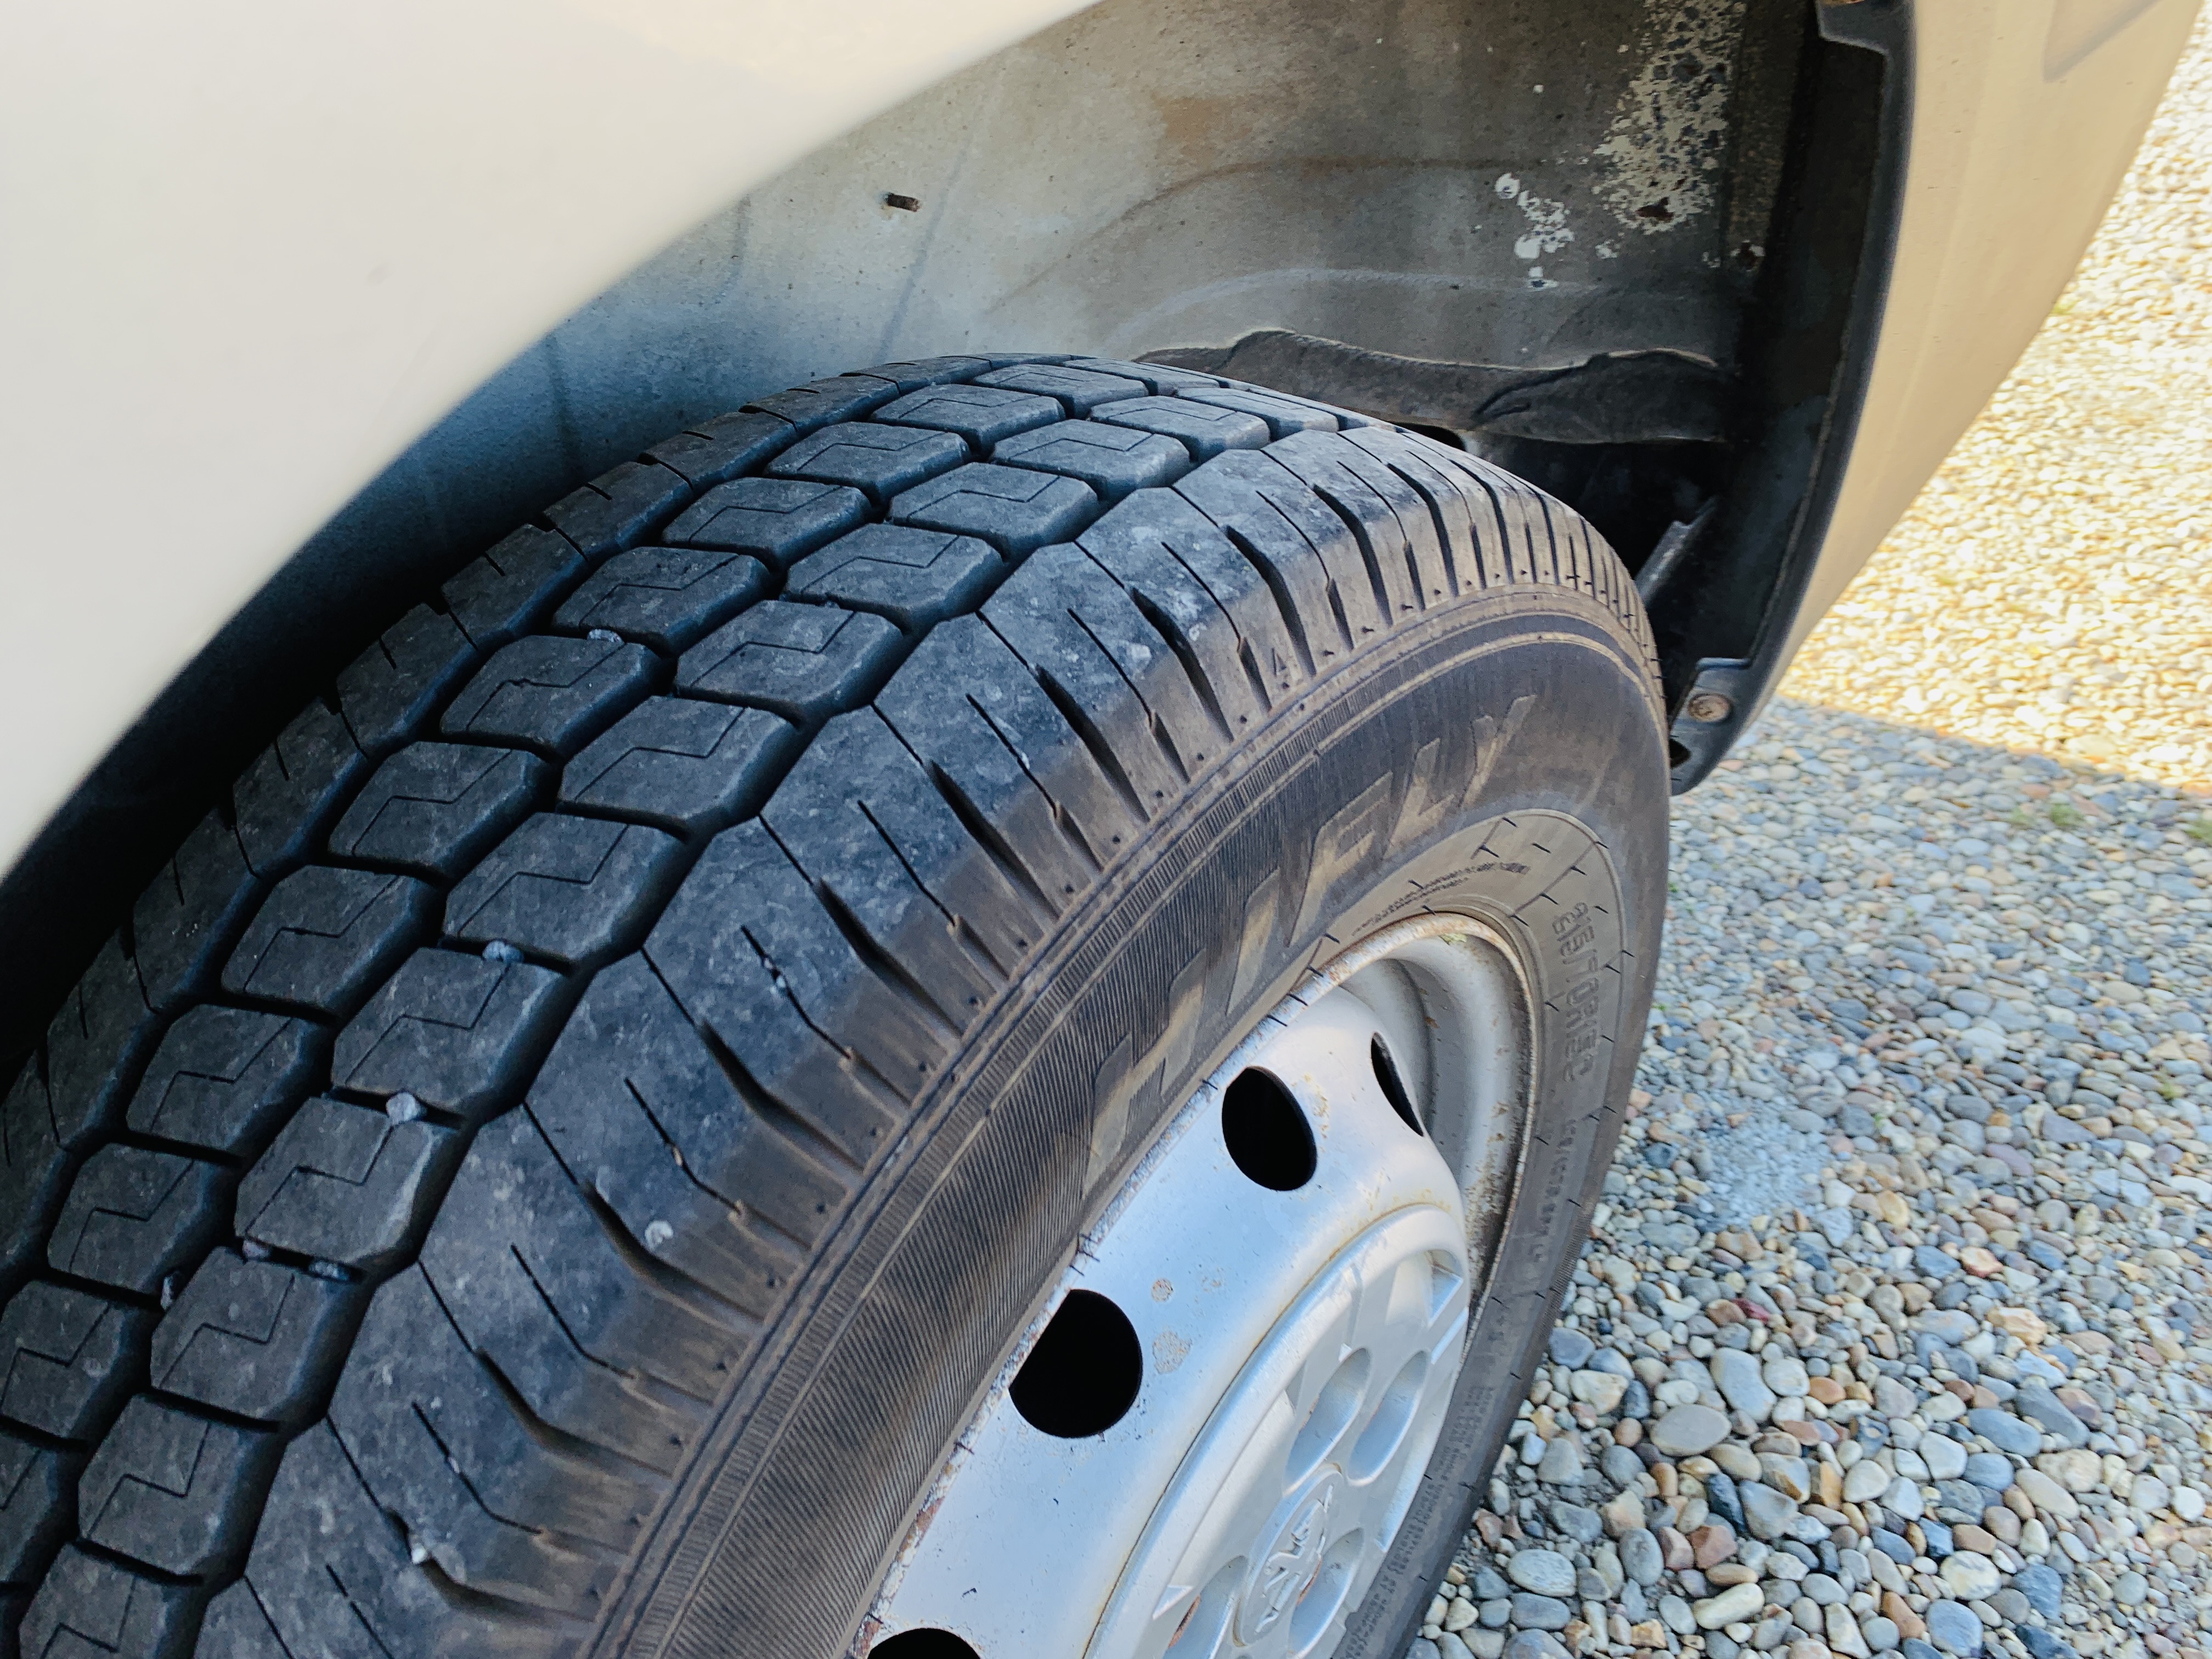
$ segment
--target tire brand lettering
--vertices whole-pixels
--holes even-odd
[[[1560,966],[1571,976],[1563,1000],[1565,1019],[1563,1046],[1569,1079],[1578,1081],[1587,1078],[1595,1066],[1601,1039],[1603,995],[1602,965],[1597,952],[1597,929],[1588,902],[1578,902],[1551,922]]]

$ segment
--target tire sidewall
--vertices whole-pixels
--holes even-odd
[[[1538,1356],[1617,1134],[1650,998],[1663,907],[1668,790],[1661,713],[1645,651],[1607,608],[1574,590],[1544,586],[1472,595],[1401,626],[1273,715],[1220,769],[1158,818],[974,1030],[856,1209],[833,1238],[656,1525],[594,1650],[605,1655],[727,1650],[818,1659],[850,1651],[878,1585],[953,1441],[1061,1275],[1084,1224],[1108,1201],[1179,1104],[1302,976],[1382,927],[1428,913],[1467,915],[1512,942],[1529,996],[1531,1089],[1516,1182],[1472,1321],[1468,1360],[1427,1478],[1339,1653],[1381,1659],[1401,1651],[1462,1531]]]

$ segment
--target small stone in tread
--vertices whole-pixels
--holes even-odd
[[[548,1028],[566,1006],[567,981],[552,969],[526,963],[495,961],[435,948],[416,951],[336,1039],[331,1069],[334,1087],[387,1097],[406,1091],[425,1105],[475,1122],[505,1103],[549,1036]]]
[[[667,654],[677,654],[763,593],[769,585],[770,574],[762,562],[745,554],[657,546],[635,549],[617,556],[599,569],[560,607],[555,624],[580,633],[604,629]]]
[[[574,753],[647,693],[660,672],[660,659],[639,644],[538,635],[516,641],[498,652],[459,694],[443,718],[441,729],[449,736],[520,744],[560,758]]]
[[[655,906],[648,902],[672,867],[681,844],[653,828],[605,820],[540,814],[511,834],[447,898],[447,933],[461,943],[480,947],[500,940],[568,969],[595,963],[635,942]]]

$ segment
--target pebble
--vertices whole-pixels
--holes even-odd
[[[1714,1382],[1730,1407],[1759,1423],[1768,1419],[1777,1401],[1777,1395],[1765,1382],[1759,1362],[1747,1352],[1724,1347],[1711,1357],[1710,1366]],[[1708,1445],[1717,1443],[1721,1437],[1717,1435]]]
[[[1619,1542],[1619,1551],[1623,1570],[1628,1579],[1648,1589],[1659,1582],[1663,1565],[1660,1548],[1655,1535],[1646,1528],[1624,1534]]]
[[[2003,1583],[1995,1565],[1988,1557],[1963,1549],[1948,1555],[1942,1563],[1938,1576],[1947,1590],[1961,1601],[1985,1600],[2000,1589]]]
[[[1566,1327],[1554,1328],[1549,1339],[1548,1352],[1552,1361],[1571,1370],[1579,1370],[1586,1365],[1595,1351],[1596,1344],[1583,1332]]]
[[[1654,1426],[1650,1433],[1653,1445],[1661,1452],[1670,1456],[1685,1456],[1704,1453],[1722,1441],[1729,1433],[1729,1421],[1721,1411],[1696,1402],[1673,1407]]]
[[[1555,1551],[1538,1548],[1520,1550],[1506,1560],[1505,1571],[1511,1583],[1522,1589],[1540,1595],[1566,1598],[1575,1594],[1576,1568],[1570,1558]]]
[[[1760,1610],[1765,1598],[1756,1582],[1730,1587],[1717,1595],[1694,1603],[1692,1608],[1697,1626],[1705,1630],[1716,1630],[1730,1624],[1747,1620]]]
[[[2055,1437],[2071,1448],[2087,1445],[2090,1432],[2087,1425],[2062,1402],[2046,1384],[2036,1380],[2021,1385],[2015,1395],[2014,1404],[2021,1415],[2032,1420],[2043,1433]]]
[[[1586,1471],[1580,1443],[1574,1437],[1562,1434],[1549,1442],[1537,1467],[1537,1479],[1547,1483],[1558,1485],[1578,1485],[1584,1480]]]
[[[1983,1644],[1983,1626],[1978,1616],[1970,1608],[1954,1600],[1932,1600],[1923,1614],[1930,1641],[1940,1651],[1957,1656],[1970,1656],[1979,1652]]]
[[[1555,1597],[1523,1592],[1510,1597],[1509,1617],[1511,1625],[1517,1629],[1552,1632],[1564,1630],[1572,1616],[1568,1601]]]

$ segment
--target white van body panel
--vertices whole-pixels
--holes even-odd
[[[96,7],[13,7],[0,114],[0,466],[10,515],[0,586],[0,872],[169,679],[337,509],[479,383],[573,310],[718,208],[847,129],[1088,0],[383,0],[371,6],[226,0],[185,7],[125,0]]]

